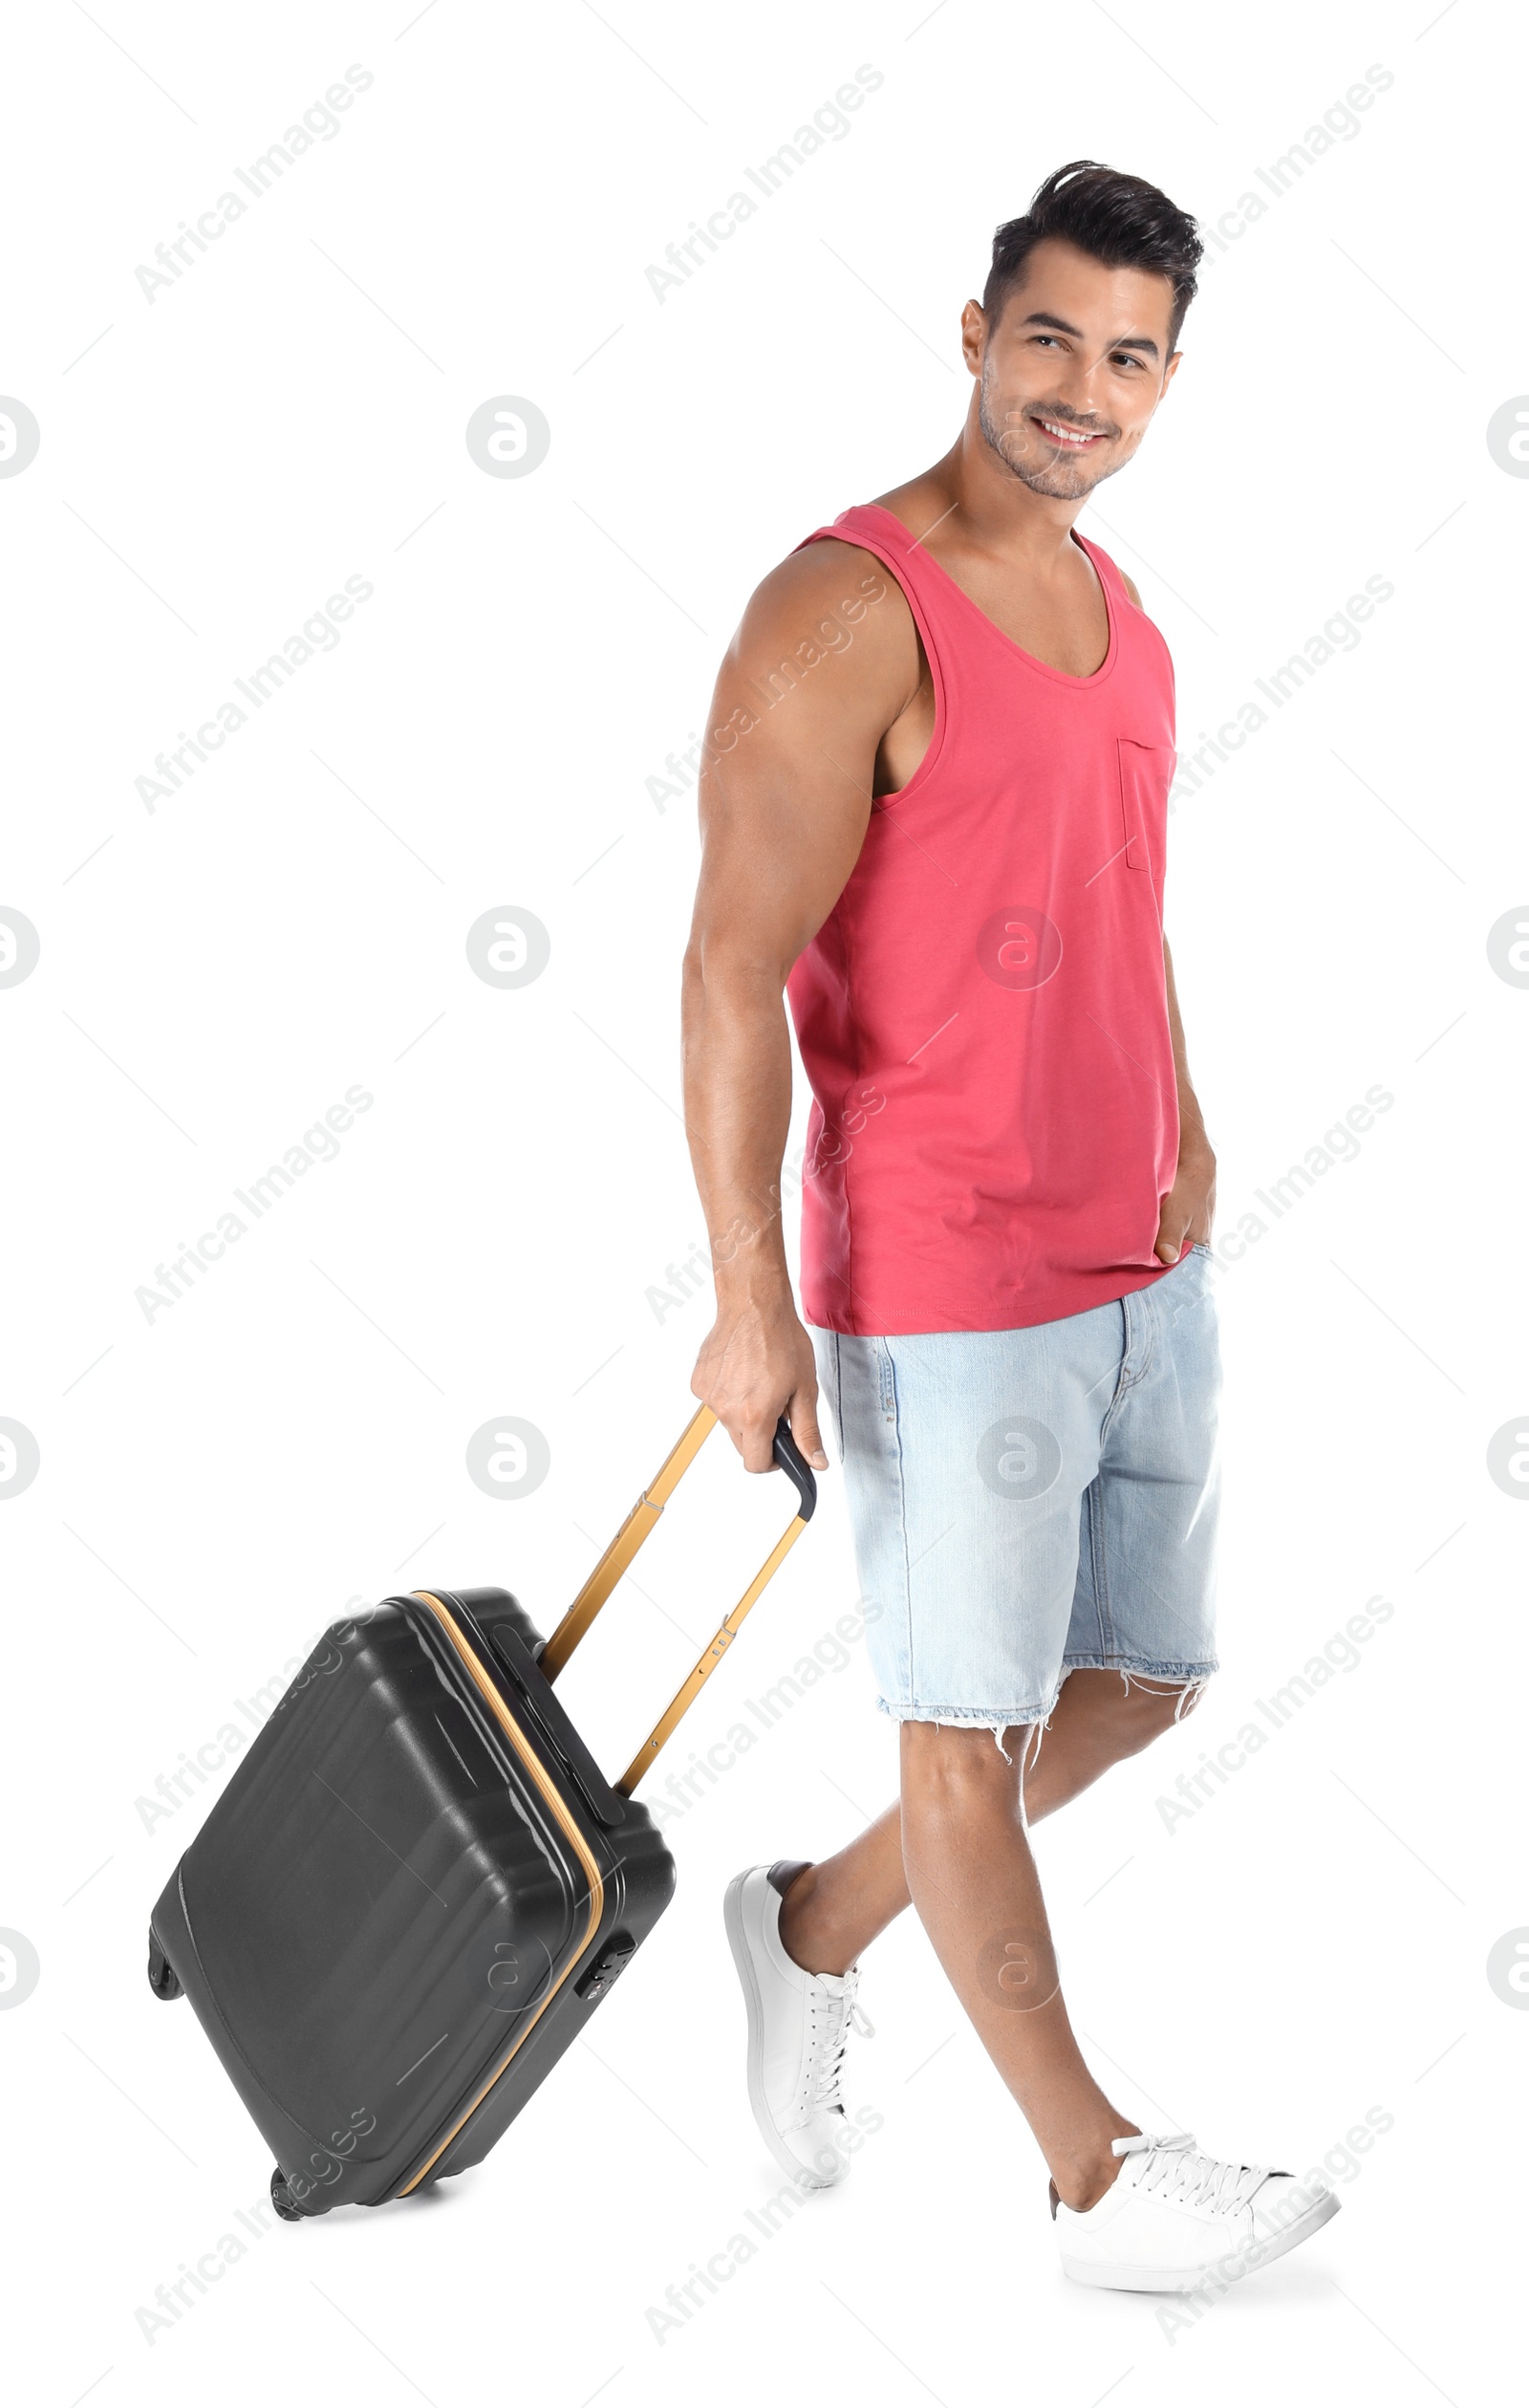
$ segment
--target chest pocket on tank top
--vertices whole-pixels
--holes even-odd
[[[1161,865],[1165,859],[1167,799],[1177,756],[1174,748],[1122,737],[1117,739],[1122,824],[1127,867],[1151,874],[1154,863]]]

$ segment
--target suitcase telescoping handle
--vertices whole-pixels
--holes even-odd
[[[545,1644],[539,1661],[545,1677],[554,1680],[651,1532],[676,1486],[716,1422],[716,1416],[702,1404],[590,1574],[574,1601]],[[812,1470],[801,1453],[783,1416],[772,1443],[776,1465],[785,1470],[798,1491],[798,1511],[743,1594],[723,1620],[614,1789],[629,1797],[736,1637],[743,1621],[812,1516],[816,1501],[816,1484]]]

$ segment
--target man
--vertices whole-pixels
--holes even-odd
[[[1026,1829],[1169,1727],[1216,1668],[1212,1630],[1219,1369],[1208,1259],[1216,1168],[1189,1074],[1161,912],[1174,714],[1172,662],[1132,584],[1072,524],[1092,489],[1132,458],[1172,381],[1201,249],[1193,221],[1142,180],[1079,161],[1044,180],[1025,215],[999,228],[983,299],[961,316],[973,397],[958,440],[935,467],[811,534],[755,592],[719,675],[701,787],[702,867],[684,976],[685,1091],[693,1163],[713,1241],[718,1313],[692,1379],[754,1471],[766,1469],[780,1414],[820,1469],[819,1378],[836,1418],[880,1706],[900,1724],[900,1800],[835,1857],[749,1869],[727,1891],[726,1925],[748,2006],[750,2101],[778,2161],[809,2184],[848,2169],[839,2080],[862,1950],[910,1902],[1046,2159],[1065,2269],[1089,2284],[1177,2291],[1276,2256],[1324,2224],[1339,2202],[1267,2169],[1206,2158],[1188,2136],[1146,2136],[1111,2105],[1083,2060],[1068,2023]],[[803,1174],[802,1322],[792,1301],[779,1211],[791,1076],[784,988],[814,1095]]]

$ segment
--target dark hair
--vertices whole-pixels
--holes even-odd
[[[1030,250],[1044,239],[1064,240],[1107,267],[1129,267],[1168,277],[1174,289],[1169,349],[1174,347],[1196,287],[1195,270],[1204,252],[1195,222],[1147,181],[1082,159],[1053,171],[1037,189],[1026,213],[997,228],[982,306],[991,326],[1013,290],[1023,280]]]

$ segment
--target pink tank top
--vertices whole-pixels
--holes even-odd
[[[804,540],[835,537],[876,554],[905,592],[931,666],[937,717],[930,749],[907,787],[874,804],[857,864],[828,920],[794,965],[786,989],[813,1096],[804,1162],[801,1289],[806,1319],[844,1334],[882,1335],[1023,1328],[1080,1312],[1147,1285],[1165,1269],[1153,1253],[1161,1202],[1175,1175],[1179,1125],[1161,935],[1167,798],[1174,759],[1174,671],[1163,636],[1131,600],[1109,556],[1077,536],[1102,581],[1110,621],[1108,656],[1093,675],[1075,678],[1037,661],[1001,633],[888,510],[859,505]]]

